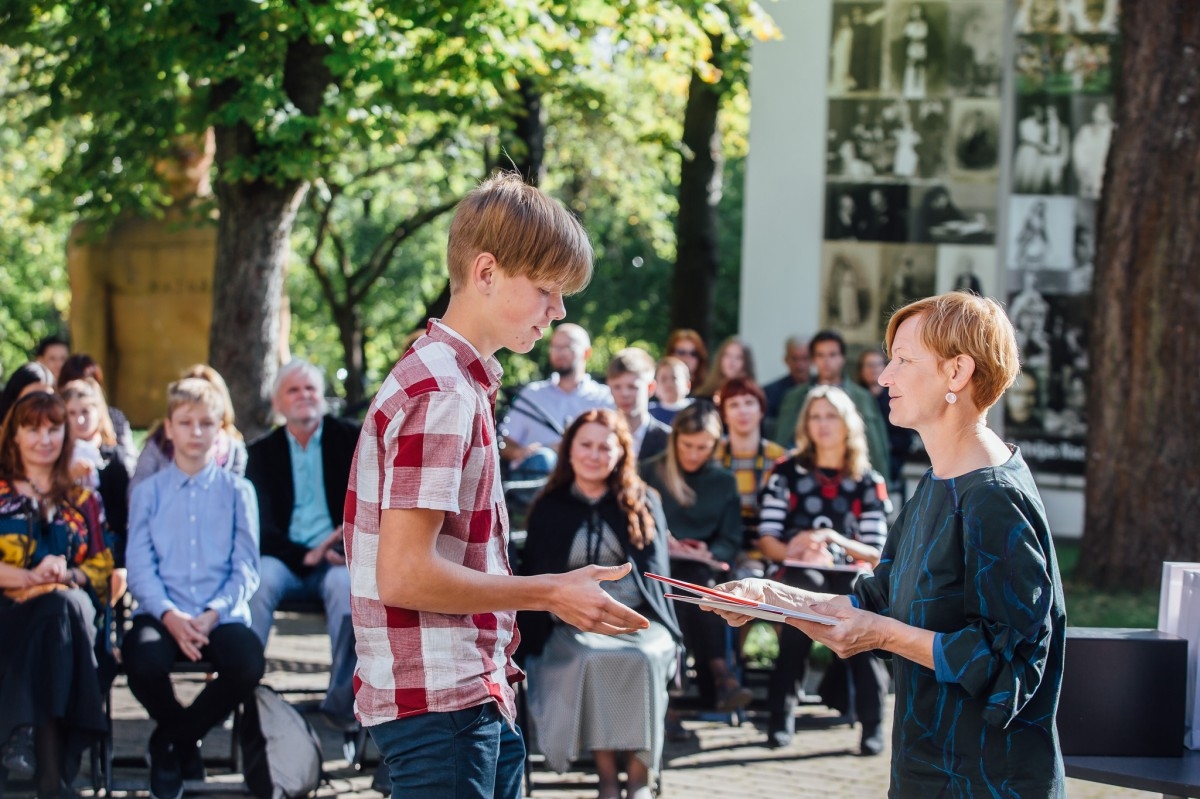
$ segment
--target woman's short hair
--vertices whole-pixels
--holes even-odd
[[[92,378],[102,386],[104,382],[104,376],[102,368],[90,354],[84,353],[74,353],[69,356],[64,363],[59,373],[58,383],[63,386],[70,382],[84,378]]]
[[[808,436],[807,426],[812,406],[818,400],[824,399],[832,405],[846,427],[847,435],[845,444],[846,448],[842,469],[850,478],[860,480],[871,468],[864,421],[849,395],[839,387],[827,385],[818,385],[809,390],[798,418],[794,433],[796,442],[796,457],[809,469],[816,467],[816,445]]]
[[[664,460],[659,464],[660,474],[667,492],[681,505],[687,507],[693,505],[696,500],[695,492],[686,484],[683,472],[679,464],[676,450],[678,438],[682,435],[689,435],[704,432],[712,436],[715,445],[724,432],[720,413],[710,400],[699,399],[675,414]]]
[[[761,411],[765,414],[767,405],[767,399],[761,387],[752,379],[748,377],[735,377],[725,382],[721,387],[717,405],[723,420],[725,416],[725,406],[728,400],[734,397],[744,395],[753,397],[758,403]]]
[[[564,294],[574,294],[586,287],[592,276],[593,248],[582,225],[561,203],[537,188],[528,184],[515,172],[497,171],[472,191],[459,203],[452,220],[448,240],[447,257],[451,292],[457,292],[469,279],[472,262],[481,253],[491,253],[504,274],[524,276],[534,283],[561,286]]]
[[[973,400],[979,410],[989,409],[1011,385],[1020,370],[1019,353],[1013,326],[1001,305],[993,299],[960,292],[950,292],[910,303],[894,313],[889,322],[886,335],[886,345],[889,355],[899,326],[909,318],[920,317],[919,337],[923,345],[943,361],[962,355],[971,356],[976,366],[971,380]]]
[[[41,391],[35,391],[21,397],[14,403],[0,428],[0,478],[10,481],[26,478],[25,469],[16,438],[17,431],[22,427],[39,427],[47,423],[64,428],[62,449],[51,469],[51,485],[45,499],[53,503],[67,502],[77,490],[69,470],[72,455],[73,439],[70,427],[66,422],[67,414],[64,401],[56,395]]]
[[[543,494],[575,481],[574,467],[570,462],[570,451],[575,437],[583,426],[590,423],[600,424],[616,435],[621,454],[616,465],[606,480],[608,488],[627,517],[630,542],[639,550],[654,539],[655,527],[652,515],[646,502],[647,486],[638,475],[637,462],[629,429],[620,413],[611,409],[599,408],[581,413],[566,430],[560,445],[560,457],[543,490]]]

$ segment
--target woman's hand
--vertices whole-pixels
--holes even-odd
[[[716,586],[716,590],[756,602],[792,609],[810,609],[811,603],[831,598],[831,595],[819,594],[761,578],[748,578],[743,580],[727,582]],[[716,613],[732,626],[741,626],[754,618],[734,611],[699,606]]]
[[[70,573],[66,558],[58,555],[47,555],[31,571],[37,578],[37,584],[61,582],[68,582]]]
[[[73,460],[69,466],[69,474],[72,480],[77,483],[84,484],[92,482],[96,471],[96,467],[94,463],[88,460],[81,459],[77,460]]]
[[[854,608],[847,597],[837,597],[829,601],[818,602],[807,608],[814,613],[839,619],[839,623],[833,626],[789,618],[786,623],[797,628],[813,639],[825,645],[843,659],[862,652],[885,648],[885,626],[890,620],[871,612]]]
[[[796,534],[787,544],[787,558],[813,564],[832,564],[832,558],[828,552],[827,544],[830,539],[828,530],[806,530]]]

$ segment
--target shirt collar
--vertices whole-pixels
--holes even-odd
[[[304,452],[308,452],[309,448],[315,445],[319,448],[321,443],[323,432],[323,417],[319,423],[317,429],[309,439],[307,446],[302,446],[286,425],[283,428],[290,448]]]
[[[203,489],[209,489],[216,477],[218,467],[214,459],[210,459],[208,463],[198,472],[194,475],[190,476],[183,472],[173,461],[168,468],[170,473],[170,484],[172,489],[178,490],[190,482],[194,483]]]
[[[449,345],[457,354],[459,362],[465,365],[465,369],[486,391],[490,396],[500,388],[503,370],[495,356],[482,360],[479,351],[470,342],[439,319],[430,319],[427,328],[427,335],[435,340]]]

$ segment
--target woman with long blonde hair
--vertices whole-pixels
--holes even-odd
[[[567,430],[561,444],[561,456],[544,489],[531,508],[520,574],[560,573],[590,565],[617,566],[629,562],[633,569],[618,581],[601,583],[606,591],[650,620],[649,628],[617,638],[579,631],[544,612],[520,612],[522,652],[528,659],[530,709],[540,748],[550,765],[560,772],[589,750],[597,767],[600,799],[620,797],[619,771],[626,771],[628,799],[648,799],[650,772],[661,764],[667,706],[667,684],[674,673],[680,631],[663,583],[644,577],[647,572],[663,574],[669,567],[666,544],[666,525],[659,496],[638,477],[631,436],[620,413],[606,408],[581,413]]]
[[[837,386],[815,386],[808,394],[795,430],[797,446],[792,455],[774,466],[761,493],[758,549],[778,566],[774,579],[802,588],[829,590],[849,587],[849,577],[856,566],[867,570],[878,564],[886,533],[886,517],[891,508],[884,478],[870,468],[864,422],[849,396]],[[794,733],[793,713],[797,698],[796,682],[803,677],[813,640],[798,630],[785,625],[780,632],[780,649],[767,694],[770,714],[768,746],[776,747],[788,744]],[[855,688],[853,710],[862,726],[861,754],[877,755],[883,750],[882,713],[888,678],[876,656],[864,652],[845,661]],[[845,711],[846,699],[826,697],[826,702]]]

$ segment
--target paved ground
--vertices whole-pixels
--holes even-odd
[[[673,798],[744,799],[794,797],[875,797],[887,795],[889,752],[874,758],[857,757],[858,731],[846,725],[836,725],[830,712],[818,706],[803,709],[794,743],[784,750],[770,750],[765,747],[764,719],[752,719],[741,726],[693,719],[684,724],[697,733],[695,742],[667,745],[663,796]],[[322,787],[318,796],[381,799],[370,787],[372,766],[362,773],[354,772],[341,753],[341,734],[332,730],[311,710],[327,681],[328,647],[319,618],[282,614],[268,649],[268,684],[284,693],[290,701],[308,710],[310,720],[323,738],[330,783]],[[120,760],[140,757],[152,727],[144,712],[130,694],[121,679],[114,693],[115,751]],[[578,799],[595,796],[594,783],[589,774],[573,772],[561,776],[537,767],[533,774],[534,796],[549,799]],[[240,776],[214,764],[206,785],[189,787],[189,791],[220,799],[245,799]],[[1072,799],[1136,799],[1150,795],[1070,779],[1067,794]],[[145,768],[129,766],[116,769],[117,796],[147,796]],[[205,741],[205,758],[219,758],[229,752],[229,731],[215,729]],[[180,677],[180,692],[196,692],[201,685],[199,681]],[[10,789],[7,796],[29,796]],[[371,748],[367,758],[378,757]]]

